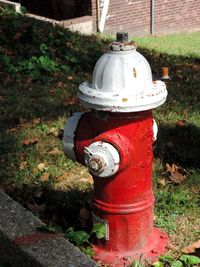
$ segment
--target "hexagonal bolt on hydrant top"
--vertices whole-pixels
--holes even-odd
[[[89,112],[76,113],[68,119],[65,126],[63,142],[66,155],[71,159],[87,166],[94,179],[94,196],[92,206],[94,223],[104,223],[106,230],[105,238],[96,241],[93,245],[95,255],[94,258],[112,266],[126,266],[131,258],[137,259],[142,255],[143,260],[153,260],[165,252],[168,241],[168,236],[157,228],[153,227],[153,215],[154,197],[152,189],[152,163],[153,157],[152,146],[157,134],[157,127],[152,115],[152,110],[165,102],[167,95],[166,84],[161,81],[152,81],[152,75],[150,67],[146,59],[136,51],[136,43],[128,40],[128,33],[119,32],[117,36],[117,40],[109,45],[109,49],[97,62],[94,68],[92,82],[84,82],[79,87],[78,97],[82,103],[91,108]]]

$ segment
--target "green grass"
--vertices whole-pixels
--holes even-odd
[[[148,49],[150,50],[154,50],[157,52],[161,53],[165,53],[169,55],[181,56],[196,57],[200,57],[200,45],[199,47],[200,39],[200,32],[195,32],[191,33],[185,33],[169,35],[158,36],[144,37],[134,37],[134,39],[137,43],[139,47],[143,47]]]
[[[46,222],[60,225],[65,229],[71,226],[78,230],[82,227],[79,214],[81,208],[90,209],[89,202],[92,186],[91,178],[85,167],[73,162],[65,157],[62,151],[62,143],[61,139],[65,121],[71,112],[84,109],[76,100],[78,85],[85,80],[90,79],[94,65],[99,57],[106,50],[108,41],[98,36],[84,36],[18,15],[0,14],[0,72],[1,76],[0,87],[0,177],[1,185],[11,196],[38,215]],[[138,50],[149,60],[154,77],[161,77],[161,66],[168,66],[170,71],[170,79],[167,83],[168,95],[166,103],[154,111],[154,116],[159,126],[158,139],[154,150],[155,158],[153,176],[156,200],[155,207],[155,224],[169,233],[173,244],[177,247],[179,253],[181,248],[199,239],[200,214],[198,211],[200,207],[200,165],[199,161],[200,157],[200,64],[200,33],[191,33],[165,36],[134,38],[138,44]],[[171,182],[168,177],[163,177],[164,168],[166,163],[174,163],[186,169],[188,173],[188,178],[178,185]],[[36,141],[27,145],[22,144],[29,139]],[[164,179],[164,183],[159,182]]]

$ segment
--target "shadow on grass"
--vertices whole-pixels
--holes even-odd
[[[200,169],[200,128],[193,125],[179,125],[177,124],[173,126],[165,124],[159,125],[158,139],[155,150],[155,156],[161,159],[164,163],[168,163],[172,164],[173,163],[178,164],[185,167],[185,168]]]
[[[66,191],[52,189],[47,186],[42,186],[24,185],[19,188],[7,188],[9,195],[23,206],[33,212],[37,216],[45,223],[50,226],[55,227],[55,232],[57,227],[61,227],[61,229],[57,231],[65,231],[72,226],[75,230],[81,229],[86,230],[91,230],[92,225],[92,221],[90,201],[92,197],[93,191],[91,188],[83,191],[70,187]],[[43,230],[49,230],[44,228]]]
[[[0,16],[1,27],[0,53],[3,59],[0,64],[0,71],[2,78],[0,84],[1,88],[0,99],[1,103],[0,110],[0,122],[1,126],[0,141],[0,179],[12,180],[13,176],[19,169],[19,156],[24,150],[22,142],[23,130],[31,137],[34,126],[34,119],[41,118],[41,125],[50,121],[56,122],[61,117],[66,117],[69,111],[75,111],[81,108],[77,103],[75,97],[79,84],[90,77],[95,63],[101,54],[106,50],[107,42],[95,36],[83,36],[47,24],[22,17]],[[151,65],[154,77],[161,77],[160,70],[162,66],[169,66],[171,79],[167,83],[169,96],[166,103],[159,111],[161,117],[172,111],[177,114],[174,123],[181,119],[187,120],[193,112],[200,113],[200,92],[199,88],[200,78],[200,58],[178,57],[158,54],[154,51],[138,49],[148,60]],[[185,167],[199,169],[200,143],[200,129],[194,125],[172,126],[166,123],[160,126],[156,153],[164,162],[177,163]],[[86,193],[73,189],[69,192],[53,191],[49,188],[43,189],[39,199],[26,200],[23,193],[36,190],[28,183],[29,188],[24,191],[24,184],[10,192],[11,196],[23,204],[35,205],[39,206],[44,204],[49,207],[46,217],[56,215],[56,222],[51,217],[47,220],[66,226],[75,225],[78,217],[77,213],[84,204],[78,200],[84,198]],[[37,57],[41,61],[41,56],[48,57],[49,62],[55,62],[58,69],[51,71],[42,65],[29,65],[35,62],[32,57]],[[71,198],[79,201],[72,204]],[[62,201],[53,200],[54,196]],[[25,126],[21,124],[25,119]],[[40,190],[40,184],[36,187]],[[62,218],[58,218],[60,213]],[[47,197],[51,194],[51,198]]]

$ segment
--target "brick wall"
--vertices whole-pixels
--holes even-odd
[[[177,32],[185,31],[200,30],[200,0],[155,0],[154,32],[155,34]],[[110,3],[105,26],[105,33],[115,33],[120,30],[127,31],[133,35],[146,35],[150,34],[151,8],[151,0],[110,0]],[[96,0],[92,0],[92,15],[96,17]],[[96,30],[96,24],[94,19],[93,23],[94,31]]]
[[[198,0],[166,0],[160,1],[162,0],[159,0],[155,1],[155,29],[156,33],[171,32],[183,31],[200,30],[200,1]]]
[[[144,35],[149,33],[150,27],[150,1],[146,0],[133,0],[135,1],[127,0],[110,0],[110,4],[107,17],[105,28],[105,32],[115,33],[117,31],[127,31],[130,33],[138,35]]]

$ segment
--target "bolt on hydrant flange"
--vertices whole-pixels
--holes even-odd
[[[153,82],[150,66],[144,57],[136,51],[136,43],[128,41],[128,33],[117,33],[117,40],[110,45],[108,51],[99,59],[94,68],[92,83],[85,82],[79,86],[79,99],[88,107],[92,108],[91,112],[81,113],[76,113],[69,118],[65,126],[63,142],[65,152],[69,158],[87,166],[93,177],[94,182],[93,219],[95,223],[104,223],[106,230],[105,239],[97,240],[93,247],[95,254],[94,258],[112,266],[127,266],[132,258],[138,259],[142,254],[143,260],[152,260],[164,253],[169,240],[167,234],[153,227],[153,215],[154,197],[152,189],[152,162],[153,158],[152,145],[156,138],[157,127],[152,115],[152,109],[157,107],[164,103],[167,95],[166,86],[162,81]]]

